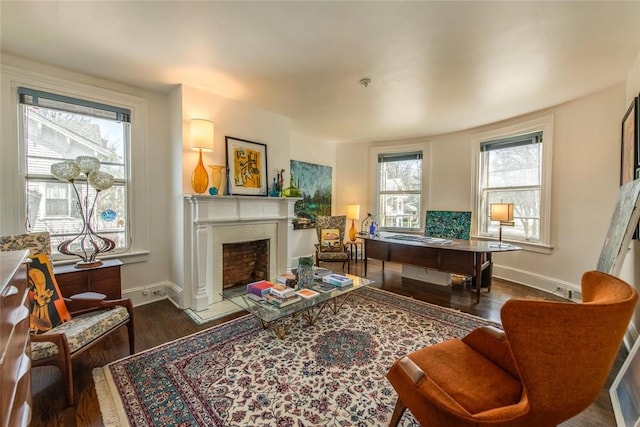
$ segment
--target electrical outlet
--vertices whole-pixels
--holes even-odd
[[[154,290],[152,294],[155,296],[161,296],[162,294],[163,293],[159,290]]]

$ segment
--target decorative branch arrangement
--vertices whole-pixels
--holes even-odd
[[[111,188],[114,182],[114,177],[108,173],[99,171],[100,163],[97,158],[89,156],[79,156],[73,161],[65,161],[51,165],[51,172],[53,176],[62,181],[70,182],[76,194],[80,215],[83,221],[83,228],[76,236],[59,244],[58,251],[64,254],[78,256],[83,260],[76,263],[76,268],[89,268],[101,265],[102,261],[96,259],[98,254],[113,250],[116,245],[114,241],[98,235],[91,226],[91,221],[97,201],[101,191]],[[87,183],[83,196],[76,185],[76,180],[81,174],[85,174]],[[92,201],[90,201],[89,186],[93,187],[96,191]]]

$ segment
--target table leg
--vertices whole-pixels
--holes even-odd
[[[486,255],[486,261],[488,264],[484,270],[483,271],[483,282],[487,288],[488,293],[489,292],[491,291],[492,279],[492,270],[493,266],[492,259],[492,254],[493,253],[489,252]]]
[[[480,292],[482,284],[482,266],[483,262],[482,253],[476,251],[475,256],[475,274],[476,296],[476,303],[479,303],[480,299]]]

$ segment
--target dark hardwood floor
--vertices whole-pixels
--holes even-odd
[[[66,407],[60,375],[56,369],[48,367],[34,368],[32,372],[33,407],[32,426],[103,426],[92,376],[92,370],[117,359],[128,355],[126,329],[122,328],[121,332],[95,346],[73,361],[74,383],[77,401],[76,406]],[[523,286],[495,279],[490,293],[482,290],[480,303],[475,304],[475,293],[461,285],[454,285],[450,292],[443,292],[442,288],[401,278],[400,265],[387,263],[383,274],[379,261],[369,261],[368,277],[376,281],[376,287],[443,306],[449,307],[499,322],[499,312],[503,303],[509,298],[532,298],[561,299],[552,295]],[[242,313],[198,326],[182,311],[167,300],[135,308],[136,351],[139,352],[152,347],[199,331],[236,317]],[[616,426],[608,394],[608,390],[627,353],[622,349],[608,381],[596,402],[579,415],[561,425],[567,427]],[[363,263],[352,264],[352,274],[363,274]],[[330,268],[339,270],[340,264],[326,264]]]

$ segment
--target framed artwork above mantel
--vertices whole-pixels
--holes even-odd
[[[228,181],[228,187],[230,195],[247,195],[268,196],[267,168],[267,146],[264,144],[228,136],[225,137],[227,159]]]

